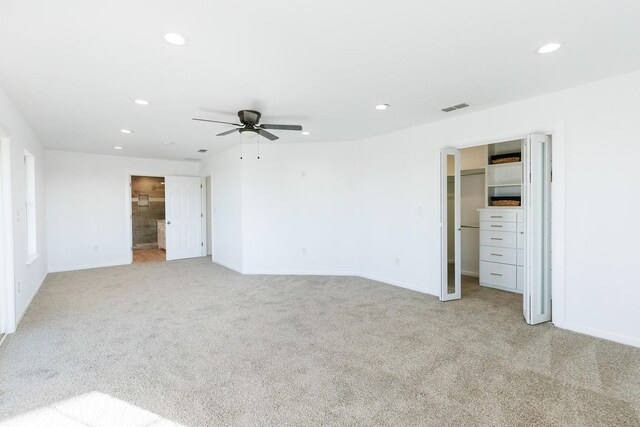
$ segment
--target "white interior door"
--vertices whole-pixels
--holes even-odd
[[[550,243],[551,235],[550,212],[551,206],[551,139],[548,135],[532,134],[527,139],[525,143],[524,175],[525,245],[523,312],[528,324],[537,324],[551,320],[551,248]]]
[[[202,179],[198,177],[189,177],[167,176],[165,180],[166,220],[166,259],[171,260],[196,257],[201,256],[203,248],[202,235]]]
[[[447,301],[461,298],[461,235],[460,212],[460,151],[455,149],[443,149],[441,153],[441,252],[442,265],[441,301]]]

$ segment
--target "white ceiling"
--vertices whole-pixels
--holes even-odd
[[[424,0],[402,1],[374,0],[273,1],[135,0],[0,0],[0,82],[47,148],[157,158],[203,158],[239,142],[239,136],[214,137],[228,126],[193,122],[192,116],[237,122],[236,110],[259,109],[265,123],[301,124],[313,134],[305,137],[296,132],[275,131],[283,141],[336,141],[356,139],[442,119],[640,69],[640,3],[636,0],[547,0],[525,1],[503,0]],[[185,35],[190,41],[184,48],[168,45],[162,35],[173,31]],[[535,50],[551,41],[563,42],[562,50],[542,56]],[[471,108],[446,114],[439,109],[466,101]],[[132,103],[137,98],[148,99],[152,105],[143,108]],[[379,103],[389,103],[393,108],[382,112],[372,108]],[[119,133],[121,127],[133,129],[131,136]],[[195,152],[202,147],[211,150],[203,155]],[[112,150],[115,145],[125,146],[122,152]]]

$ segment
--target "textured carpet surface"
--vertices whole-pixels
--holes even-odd
[[[527,326],[522,319],[520,295],[482,288],[467,280],[461,301],[441,303],[436,298],[361,278],[302,276],[243,276],[202,259],[147,264],[50,274],[16,333],[8,337],[0,350],[0,420],[90,392],[100,392],[185,425],[627,425],[640,426],[640,349],[564,331],[549,325]]]

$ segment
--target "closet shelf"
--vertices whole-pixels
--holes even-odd
[[[488,164],[487,167],[492,168],[497,168],[509,166],[518,165],[522,165],[522,162],[509,162],[511,163],[492,164]]]
[[[519,187],[523,184],[519,183],[510,183],[506,184],[488,184],[487,187]]]

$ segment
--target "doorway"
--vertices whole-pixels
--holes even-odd
[[[132,255],[133,263],[156,262],[166,261],[165,203],[165,177],[131,176],[131,213],[132,235]]]
[[[441,301],[446,301],[469,297],[489,298],[493,295],[495,299],[515,307],[521,306],[527,324],[536,324],[551,320],[551,137],[543,134],[533,134],[523,138],[498,142],[462,149],[442,149],[441,171],[442,279]]]
[[[0,344],[6,333],[15,332],[15,298],[13,232],[13,209],[11,185],[11,158],[10,139],[2,135],[2,131],[0,128]]]

